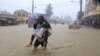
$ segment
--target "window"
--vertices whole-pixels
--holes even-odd
[[[21,17],[21,15],[22,14],[18,13],[18,16]]]

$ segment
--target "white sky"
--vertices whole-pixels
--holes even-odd
[[[35,7],[34,12],[40,12],[44,13],[47,5],[50,3],[52,4],[54,15],[59,16],[64,16],[68,15],[72,17],[72,18],[76,18],[77,14],[77,13],[79,10],[79,0],[73,0],[74,1],[78,1],[76,2],[71,3],[70,1],[73,1],[71,0],[34,0]],[[31,12],[31,6],[32,8],[31,4],[32,6],[32,0],[0,0],[0,11],[3,10],[7,10],[7,11],[12,13],[17,10],[20,9],[24,9],[29,12]],[[83,4],[84,6],[84,3]]]

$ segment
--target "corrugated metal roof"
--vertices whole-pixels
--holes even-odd
[[[0,18],[10,18],[15,19],[16,17],[14,15],[6,14],[0,14]]]

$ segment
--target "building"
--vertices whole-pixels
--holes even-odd
[[[11,14],[5,10],[6,11],[0,11],[0,14]]]
[[[95,15],[95,11],[99,9],[97,8],[100,8],[100,0],[86,0],[85,5],[85,10],[84,15],[87,16],[92,15],[94,13]]]
[[[94,24],[97,25],[100,27],[100,0],[86,0],[85,9],[84,15],[83,18],[83,24],[87,25],[88,26],[93,26]],[[96,23],[97,24],[95,24],[95,23]]]
[[[14,12],[14,14],[16,18],[19,23],[27,23],[27,21],[29,17],[30,13],[29,13],[26,11],[22,9],[20,10],[18,10]]]
[[[16,17],[8,12],[6,11],[0,11],[0,26],[9,25],[13,25],[17,24]]]
[[[96,9],[96,5],[93,0],[86,0],[85,7],[85,11],[84,15],[86,16],[90,14],[90,13]]]

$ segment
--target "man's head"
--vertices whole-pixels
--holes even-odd
[[[37,20],[39,24],[40,23],[43,23],[44,21],[44,16],[39,16]]]
[[[39,18],[37,18],[41,21],[44,21],[44,16],[39,16]]]

